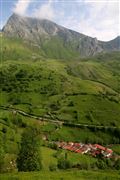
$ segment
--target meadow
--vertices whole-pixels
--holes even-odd
[[[53,180],[85,180],[90,180],[88,179],[97,180],[105,180],[103,179],[110,180],[119,180],[120,178],[120,174],[118,172],[114,171],[85,171],[83,170],[79,171],[75,170],[71,171],[72,170],[68,170],[66,171],[62,171],[54,172],[46,171],[26,173],[20,173],[8,174],[4,174],[0,175],[1,179],[4,180],[36,180],[46,180],[44,179]]]
[[[3,36],[0,36],[3,46],[0,52],[2,59],[0,66],[0,106],[16,108],[35,115],[72,123],[73,124],[79,123],[85,125],[94,125],[95,128],[83,127],[78,128],[74,127],[64,126],[60,127],[56,124],[41,122],[32,118],[23,116],[19,114],[15,114],[11,111],[4,110],[0,108],[0,145],[4,149],[5,157],[4,171],[7,173],[1,175],[1,179],[42,179],[73,179],[118,179],[120,178],[119,171],[104,172],[97,169],[94,173],[92,170],[87,171],[74,169],[72,170],[49,172],[49,163],[57,164],[57,159],[62,153],[58,153],[55,158],[56,150],[46,147],[44,141],[41,148],[43,159],[43,169],[41,172],[29,173],[17,173],[16,167],[11,167],[10,162],[11,160],[15,161],[20,148],[21,136],[22,132],[28,127],[37,125],[40,129],[42,136],[46,135],[49,141],[56,141],[58,140],[91,143],[99,143],[108,146],[110,143],[115,153],[120,154],[120,150],[119,146],[120,142],[120,60],[120,52],[113,53],[99,54],[98,56],[81,59],[82,58],[73,58],[73,54],[66,54],[66,59],[62,58],[58,51],[54,51],[54,54],[46,48],[47,44],[45,48],[50,58],[45,55],[44,51],[40,50],[17,39],[11,39],[7,38]],[[67,154],[73,163],[86,162],[89,168],[89,163],[91,162],[95,163],[96,159],[86,156],[82,156],[72,153]],[[95,126],[100,126],[106,127],[98,130]]]

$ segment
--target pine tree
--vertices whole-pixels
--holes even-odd
[[[27,128],[24,132],[22,136],[21,144],[21,148],[19,154],[18,153],[17,163],[18,171],[38,171],[42,168],[40,152],[40,143],[39,132],[37,128]]]

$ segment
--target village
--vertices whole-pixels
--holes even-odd
[[[57,147],[63,149],[71,151],[77,153],[84,154],[88,154],[94,157],[100,156],[99,155],[104,157],[105,158],[112,158],[113,156],[113,150],[110,149],[105,147],[98,144],[85,144],[81,143],[67,142],[56,142]]]

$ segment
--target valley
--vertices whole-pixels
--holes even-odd
[[[109,177],[111,179],[119,179],[120,175],[118,171],[120,167],[120,90],[120,66],[119,37],[106,43],[62,27],[50,21],[40,21],[36,19],[34,24],[34,19],[28,18],[23,18],[15,14],[13,14],[6,25],[1,32],[0,39],[2,45],[0,53],[1,58],[0,69],[0,138],[1,154],[4,154],[4,164],[1,160],[2,167],[1,172],[7,174],[1,174],[2,179],[14,179],[22,177],[24,179],[44,179],[44,177],[51,179],[75,179],[104,179]],[[35,128],[39,129],[39,151],[42,156],[43,171],[39,172],[23,173],[18,173],[17,164],[17,158],[21,148],[22,134],[29,128]],[[93,146],[96,144],[106,147],[116,154],[113,159],[101,156],[101,154],[95,157],[70,151],[62,146],[60,148],[56,147],[56,143],[64,142],[67,146],[70,142]],[[64,167],[62,163],[66,160],[68,167]],[[108,170],[112,171],[108,176]],[[22,28],[19,31],[19,26]],[[20,25],[22,21],[23,26]],[[60,161],[62,158],[63,162]]]

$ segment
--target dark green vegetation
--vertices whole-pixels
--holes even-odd
[[[31,150],[35,150],[36,146],[35,147],[36,143],[31,142],[31,138],[34,139],[33,133],[23,139],[21,145],[21,138],[22,132],[24,132],[25,130],[25,134],[29,134],[26,132],[27,127],[39,127],[41,133],[37,140],[39,143],[40,141],[42,146],[44,145],[44,147],[41,147],[39,149],[40,154],[37,160],[42,158],[42,162],[43,170],[52,170],[56,171],[57,167],[57,163],[59,162],[59,159],[62,159],[64,163],[65,151],[63,150],[59,150],[49,144],[45,142],[41,142],[41,137],[45,135],[48,136],[49,140],[56,138],[56,133],[57,133],[55,125],[41,123],[37,120],[32,119],[23,117],[19,115],[16,115],[11,112],[9,112],[1,111],[1,117],[5,117],[6,118],[1,118],[0,130],[1,136],[1,141],[2,155],[3,159],[1,158],[2,162],[1,165],[1,171],[4,172],[13,172],[17,171],[16,163],[16,159],[18,159],[18,169],[22,159],[22,166],[20,166],[20,167],[22,171],[24,166],[24,172],[26,169],[26,163],[28,168],[28,159],[32,162],[31,158],[27,158],[31,154]],[[101,161],[99,161],[99,159],[91,157],[87,155],[82,155],[70,152],[67,152],[68,167],[79,167],[79,169],[88,169],[86,170],[99,169],[108,168],[108,167],[107,163],[109,162],[103,160],[102,165],[100,168]],[[77,138],[83,138],[83,142],[85,139],[84,134],[80,136],[77,137],[78,134],[75,136],[73,132],[75,131],[78,133],[80,131],[80,129],[77,131],[73,127],[73,131],[71,127],[71,133],[72,134],[68,134],[68,140],[70,140],[74,138],[73,140],[77,141]],[[63,129],[58,130],[58,133],[62,135],[67,136],[66,133],[69,132],[69,127],[68,129],[61,128]],[[116,162],[110,160],[109,166],[110,170],[112,166],[112,170],[113,168],[114,163],[117,167]],[[32,145],[32,148],[27,148],[28,146],[31,147]],[[59,138],[62,139],[61,135]],[[34,158],[34,163],[36,162]],[[51,148],[55,148],[56,149],[51,149]],[[118,152],[116,151],[114,150],[114,152]],[[88,135],[90,135],[89,132]]]
[[[119,143],[119,130],[113,129],[110,127],[119,127],[120,123],[119,119],[120,115],[120,53],[118,52],[97,55],[96,57],[86,59],[63,61],[64,60],[43,59],[38,50],[31,47],[19,40],[10,38],[5,38],[3,34],[1,37],[2,43],[2,49],[1,53],[2,57],[2,62],[0,66],[0,73],[1,105],[14,107],[23,110],[28,113],[40,116],[45,116],[54,119],[62,120],[66,122],[95,125],[93,129],[87,128],[79,129],[74,133],[73,127],[63,128],[55,133],[52,139],[57,139],[57,137],[66,140],[78,140],[89,142],[89,141],[103,143],[101,144]],[[109,126],[109,128],[97,129],[96,125]],[[85,135],[84,131],[88,132]]]
[[[39,130],[36,128],[26,128],[26,129],[22,135],[21,144],[21,148],[17,158],[17,165],[18,171],[25,171],[23,172],[31,171],[37,171],[41,170],[42,167],[40,155],[40,150],[39,146],[40,142],[40,138],[39,134],[40,134]]]
[[[3,166],[1,171],[6,172],[17,171],[15,161],[20,150],[21,138],[22,131],[28,127],[37,125],[40,129],[42,135],[46,135],[48,140],[59,140],[98,143],[106,145],[111,144],[119,144],[120,142],[120,93],[120,52],[113,53],[101,54],[93,58],[75,60],[70,58],[69,61],[50,59],[45,59],[44,52],[38,52],[38,49],[33,48],[19,40],[6,38],[2,35],[1,38],[3,47],[1,51],[2,61],[0,65],[0,88],[1,98],[0,105],[8,106],[20,109],[30,114],[47,117],[53,119],[57,119],[61,121],[70,122],[74,124],[78,123],[83,124],[94,125],[94,128],[84,126],[79,128],[75,127],[64,126],[60,127],[57,125],[49,123],[42,123],[37,120],[22,116],[11,111],[0,110],[0,141],[2,158],[0,162]],[[55,170],[60,155],[53,156],[53,151],[49,148],[43,147],[43,168],[47,170]],[[73,165],[75,165],[79,162],[86,162],[84,169],[92,169],[90,162],[96,163],[96,159],[90,157],[82,156],[72,153],[68,155],[72,161]],[[66,179],[70,177],[73,179],[84,179],[86,172],[81,173],[77,172],[77,177],[73,171],[63,172],[63,174],[59,177]],[[48,172],[47,178],[51,175],[52,179],[60,179],[55,171],[54,174]],[[3,175],[1,179],[10,178],[16,178],[16,175]],[[119,145],[113,145],[114,151],[119,155]],[[44,171],[43,173],[32,176],[43,179],[44,175]],[[88,178],[93,177],[97,178],[93,172],[89,172]],[[111,175],[111,179],[118,176],[117,171]],[[106,174],[97,172],[99,176],[103,176],[104,179],[107,175]],[[106,163],[100,163],[107,169]],[[21,174],[25,178],[30,178],[27,175]],[[106,126],[98,129],[97,126],[101,126]],[[47,154],[51,155],[46,159]]]
[[[119,126],[120,108],[120,62],[119,64],[120,53],[115,53],[102,55],[95,57],[93,59],[85,59],[77,61],[71,60],[67,61],[53,60],[54,59],[46,60],[40,60],[36,59],[32,60],[32,50],[27,47],[27,44],[24,49],[24,47],[20,41],[1,37],[3,46],[2,51],[2,57],[4,57],[0,66],[0,71],[1,105],[11,105],[11,104],[15,107],[25,110],[28,112],[38,115],[50,115],[56,118],[63,120],[67,120],[73,122],[101,125],[101,124],[106,125]],[[25,57],[26,61],[22,58]]]

